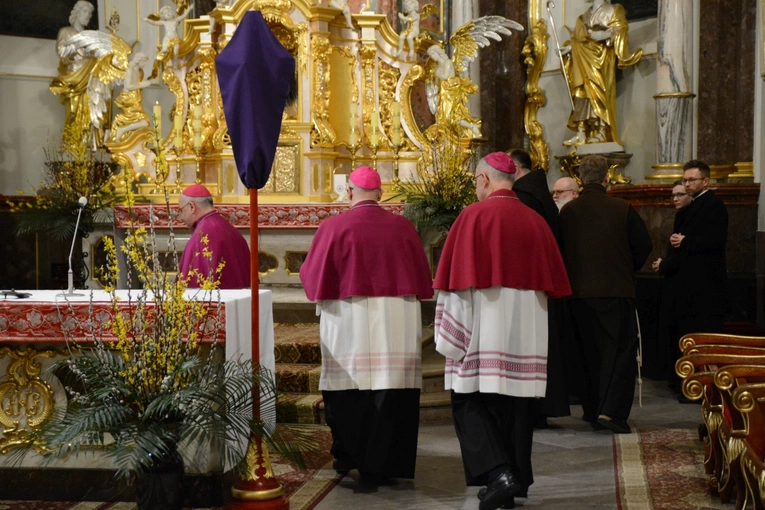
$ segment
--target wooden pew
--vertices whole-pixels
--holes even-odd
[[[743,453],[747,447],[747,438],[754,438],[754,443],[765,445],[765,430],[760,426],[750,427],[747,416],[734,405],[733,395],[738,388],[744,385],[755,383],[765,383],[765,365],[729,365],[719,369],[715,374],[714,379],[715,385],[720,393],[723,405],[723,419],[718,430],[718,438],[723,456],[723,467],[727,469],[727,476],[722,477],[726,483],[720,489],[721,499],[724,492],[730,490],[732,484],[736,492],[736,505],[735,510],[742,510],[752,498],[747,490],[741,462]]]
[[[734,406],[745,418],[745,424],[747,433],[744,442],[744,449],[740,458],[740,469],[744,479],[747,496],[747,501],[751,501],[755,510],[765,510],[765,448],[765,383],[759,382],[739,385],[732,394],[732,401]]]
[[[715,383],[715,374],[719,369],[735,365],[765,365],[765,347],[761,349],[743,346],[710,344],[696,344],[687,349],[688,353],[679,359],[676,365],[676,373],[683,379],[682,390],[685,396],[692,400],[702,399],[702,415],[707,434],[702,436],[705,446],[705,458],[704,463],[705,471],[710,475],[709,486],[712,492],[719,493],[721,501],[728,502],[733,489],[735,480],[731,477],[731,473],[727,459],[729,455],[727,442],[730,437],[730,411],[725,412],[723,395]]]

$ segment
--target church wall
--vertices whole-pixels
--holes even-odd
[[[0,116],[3,120],[0,124],[0,195],[15,195],[21,190],[30,191],[32,186],[39,186],[45,159],[44,152],[48,138],[56,139],[64,121],[64,109],[47,87],[55,76],[58,63],[55,51],[55,41],[51,40],[4,36],[0,36],[0,45],[3,49],[3,57],[0,61]]]

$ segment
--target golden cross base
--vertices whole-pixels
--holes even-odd
[[[232,499],[226,506],[226,510],[248,510],[252,509],[265,510],[289,510],[289,500],[283,496],[283,489],[274,476],[270,462],[268,452],[261,438],[256,436],[251,436],[245,458],[245,468],[243,473],[232,488]]]

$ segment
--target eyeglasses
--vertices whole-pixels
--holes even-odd
[[[688,193],[674,193],[670,196],[672,196],[672,198],[678,198],[683,197],[688,195]]]
[[[694,183],[694,182],[704,180],[704,178],[685,178],[681,181],[685,186],[685,184]]]
[[[179,217],[183,209],[191,204],[191,200],[184,205],[180,207],[177,208],[173,215],[175,218]]]
[[[483,177],[488,179],[485,173],[480,173],[482,174],[474,174],[472,177],[473,184],[477,184],[478,177]]]
[[[551,195],[554,197],[561,194],[568,192],[573,192],[578,190],[570,189],[566,189],[568,190],[555,190],[551,191]]]

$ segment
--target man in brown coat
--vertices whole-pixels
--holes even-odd
[[[652,248],[652,243],[645,224],[628,202],[608,195],[608,163],[601,156],[586,156],[580,161],[580,176],[584,186],[579,198],[565,205],[561,211],[562,253],[573,291],[570,301],[570,306],[576,341],[582,356],[582,386],[579,393],[584,412],[584,419],[601,425],[617,433],[630,433],[631,429],[627,423],[633,400],[636,373],[637,335],[634,272],[643,266]]]

